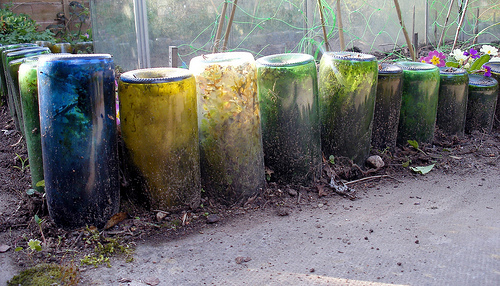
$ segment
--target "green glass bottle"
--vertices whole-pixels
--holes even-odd
[[[328,52],[322,55],[319,68],[319,97],[322,146],[323,155],[327,157],[331,155],[346,157],[362,167],[369,154],[371,143],[372,130],[378,75],[378,65],[375,57],[371,55],[351,52]]]
[[[452,135],[463,136],[464,132],[467,106],[468,92],[468,84],[469,82],[467,70],[448,67],[440,67],[440,78],[439,95],[437,115],[437,120],[436,124],[441,131],[446,135]]]
[[[433,65],[419,62],[399,62],[397,63],[403,70],[403,77],[402,100],[397,143],[401,145],[406,145],[408,140],[415,140],[420,143],[431,143],[434,137],[438,101],[440,77],[439,68]]]
[[[393,64],[385,63],[380,63],[379,67],[377,89],[376,100],[371,143],[373,148],[382,151],[388,148],[388,149],[393,150],[396,145],[398,126],[401,106],[402,84],[403,73],[401,68]]]
[[[121,75],[119,83],[120,121],[125,157],[125,166],[128,179],[136,191],[145,194],[149,199],[148,203],[154,208],[165,209],[181,206],[198,207],[200,202],[201,194],[197,115],[196,85],[194,76],[187,70],[174,68],[154,68],[130,71]]]
[[[38,182],[44,179],[43,172],[43,162],[41,146],[40,120],[39,113],[37,78],[38,55],[33,57],[25,58],[19,68],[19,86],[24,124],[25,135],[32,183],[32,188],[37,190],[43,192],[45,188],[36,186]]]
[[[305,54],[278,54],[257,59],[258,83],[259,98],[262,120],[262,133],[265,165],[270,171],[270,179],[284,183],[311,186],[320,175],[322,161],[319,119],[317,71],[315,62],[312,56]]]
[[[495,111],[497,103],[499,85],[497,80],[491,77],[487,77],[480,75],[473,75],[469,75],[469,90],[465,128],[465,132],[469,134],[475,131],[490,133],[492,130]]]
[[[260,114],[257,90],[257,73],[254,57],[248,52],[229,52],[199,56],[192,59],[190,63],[190,69],[196,77],[198,105],[198,119],[200,146],[202,185],[208,196],[213,199],[229,205],[241,203],[247,198],[256,194],[265,184],[265,179]]]
[[[498,81],[500,85],[500,62],[490,62],[485,65],[492,67],[491,68],[491,73],[493,78],[497,80]],[[500,86],[497,99],[497,103],[495,111],[494,126],[496,128],[500,128]]]

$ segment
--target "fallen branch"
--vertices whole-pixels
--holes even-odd
[[[361,182],[377,179],[384,178],[390,178],[398,182],[402,183],[402,181],[398,180],[395,178],[388,175],[375,175],[377,176],[366,177],[359,179],[351,181],[344,183],[346,185],[352,185]]]

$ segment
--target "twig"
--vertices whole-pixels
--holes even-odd
[[[464,8],[463,8],[459,24],[457,28],[455,36],[453,45],[451,50],[453,51],[455,49],[456,45],[456,44],[458,40],[459,33],[463,24],[465,17],[468,6],[468,4],[469,0],[466,0],[465,5],[464,3]]]
[[[224,42],[222,50],[223,52],[226,50],[230,32],[232,24],[234,17],[235,12],[237,5],[237,0],[234,0],[230,17],[226,31],[225,35]]]
[[[14,147],[18,145],[19,143],[20,145],[20,143],[23,138],[23,136],[22,135],[18,141],[16,141],[18,142],[12,145],[9,146]]]
[[[455,0],[451,0],[447,15],[445,21],[441,35],[437,46],[437,49],[438,51],[443,40],[444,35],[446,26],[447,25],[454,1]]]
[[[213,53],[215,53],[218,51],[218,47],[220,43],[220,40],[222,29],[224,22],[225,15],[227,7],[227,1],[224,1],[223,9],[220,17],[218,27],[215,38],[214,42]]]
[[[402,18],[401,11],[398,0],[394,0],[396,10],[399,20],[401,26],[406,40],[412,61],[414,61],[416,60],[415,53],[413,46],[410,39]]]
[[[337,8],[337,17],[339,34],[339,38],[341,51],[345,51],[345,46],[343,29],[343,25],[342,21],[341,12],[340,0],[337,0],[337,4],[336,2]]]
[[[365,181],[377,179],[382,178],[390,178],[398,182],[402,183],[403,182],[396,179],[395,178],[388,175],[377,175],[375,176],[367,177],[351,181],[344,183],[346,185],[350,185]]]
[[[321,3],[321,0],[318,0],[318,6],[320,14],[320,19],[323,32],[323,35],[325,43],[325,47],[326,51],[329,51],[329,45],[326,31],[323,14],[323,7]]]

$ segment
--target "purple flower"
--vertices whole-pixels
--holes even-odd
[[[489,77],[491,77],[491,67],[489,66],[483,65],[484,71],[485,71],[484,76]]]
[[[421,61],[419,62],[426,63],[430,63],[430,57],[427,56],[427,57],[422,56],[419,60]]]
[[[478,55],[478,53],[475,49],[471,48],[468,53],[466,50],[464,53],[465,56],[469,56],[474,59],[476,59],[480,57],[480,55]]]
[[[430,63],[439,67],[443,67],[445,66],[445,62],[446,56],[442,53],[435,50],[428,53],[429,63]]]

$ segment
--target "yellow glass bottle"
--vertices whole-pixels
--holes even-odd
[[[199,207],[201,193],[197,117],[196,80],[188,70],[172,68],[152,68],[130,71],[121,75],[118,87],[121,132],[123,141],[126,178],[139,193],[146,194],[151,207],[165,209],[181,206]]]

